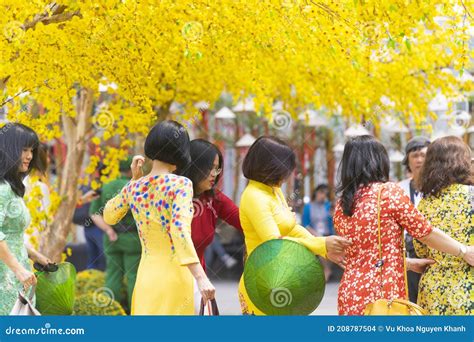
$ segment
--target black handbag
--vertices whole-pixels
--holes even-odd
[[[213,299],[209,301],[205,304],[202,298],[201,301],[199,315],[201,316],[205,316],[205,310],[206,306],[208,308],[207,313],[208,316],[220,316],[219,311],[216,300],[214,299]]]

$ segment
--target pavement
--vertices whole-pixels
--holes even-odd
[[[241,315],[240,306],[238,299],[238,281],[211,280],[216,288],[216,297],[219,309],[221,315]],[[337,298],[338,282],[329,282],[326,286],[324,297],[320,305],[311,315],[337,315]]]

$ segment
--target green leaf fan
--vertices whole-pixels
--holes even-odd
[[[58,269],[53,272],[49,272],[45,271],[36,273],[37,278],[36,295],[36,306],[42,315],[71,315],[73,311],[75,296],[75,290],[76,268],[70,263],[66,262],[58,265]]]

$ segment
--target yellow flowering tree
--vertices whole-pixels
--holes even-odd
[[[76,201],[78,180],[88,139],[98,144],[108,140],[119,141],[106,157],[112,163],[124,156],[137,135],[144,134],[152,123],[167,116],[167,109],[173,100],[184,104],[188,110],[177,119],[185,119],[195,115],[191,104],[203,100],[214,104],[224,89],[236,98],[252,95],[260,113],[271,119],[271,106],[275,100],[283,100],[286,111],[291,113],[311,105],[342,114],[357,121],[370,120],[376,123],[387,110],[381,103],[381,97],[389,98],[393,105],[390,110],[400,114],[400,120],[422,126],[428,114],[427,104],[439,90],[449,96],[472,88],[472,83],[460,83],[452,74],[443,72],[443,68],[466,69],[473,53],[467,48],[474,9],[472,1],[434,0],[345,0],[341,1],[273,0],[185,0],[181,1],[65,0],[58,2],[35,0],[0,0],[0,30],[0,76],[9,118],[31,125],[45,140],[63,137],[69,149],[63,166],[59,194],[62,199],[42,249],[57,259],[65,242]],[[94,104],[99,98],[99,85],[117,84],[107,90],[114,98],[98,109]],[[46,110],[40,114],[23,109],[27,101],[39,102]]]

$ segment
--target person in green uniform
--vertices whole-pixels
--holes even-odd
[[[106,287],[111,290],[116,301],[123,303],[124,301],[122,289],[125,278],[127,282],[127,297],[128,310],[131,306],[131,300],[141,255],[141,246],[135,222],[130,210],[127,214],[118,224],[111,226],[106,223],[103,218],[103,211],[106,203],[116,195],[127,184],[131,177],[130,165],[132,160],[130,158],[120,163],[120,167],[121,177],[103,185],[100,192],[100,197],[91,203],[89,212],[94,223],[105,232],[104,237],[104,251],[106,262]]]
[[[43,265],[50,264],[51,260],[31,247],[27,247],[24,242],[24,232],[31,220],[29,212],[23,199],[25,193],[24,178],[31,170],[37,161],[39,140],[37,134],[30,128],[21,124],[14,124],[8,123],[0,129],[0,315],[8,315],[12,309],[18,297],[19,291],[28,290],[31,286],[36,284],[36,278],[32,270],[29,258]]]

